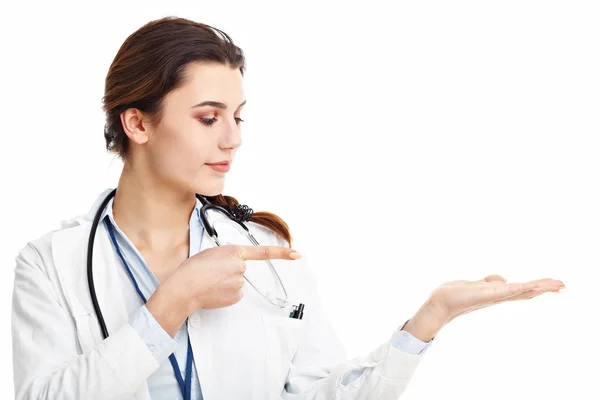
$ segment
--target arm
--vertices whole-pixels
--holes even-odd
[[[388,340],[366,356],[348,360],[338,338],[322,310],[314,280],[311,276],[306,285],[309,290],[304,296],[310,301],[310,312],[305,312],[306,329],[290,370],[282,399],[289,400],[295,399],[318,400],[332,399],[353,400],[377,398],[382,400],[397,399],[405,389],[421,359],[422,355],[414,355],[395,347],[392,343],[395,333]]]
[[[145,380],[159,368],[160,358],[166,358],[171,352],[168,343],[157,352],[150,351],[149,347],[155,339],[156,326],[152,327],[146,310],[141,309],[131,316],[131,320],[86,354],[79,354],[75,324],[68,310],[62,305],[49,277],[38,252],[33,246],[29,245],[17,255],[12,306],[13,361],[15,392],[15,398],[19,400],[30,399],[130,399]]]
[[[405,389],[425,352],[423,346],[418,350],[421,355],[411,354],[411,350],[420,347],[415,345],[422,339],[410,337],[417,332],[399,332],[401,326],[391,335],[389,340],[382,344],[368,355],[348,360],[342,345],[323,311],[316,281],[312,270],[305,264],[308,259],[306,252],[301,251],[303,259],[297,262],[302,270],[304,292],[302,296],[307,308],[303,320],[306,325],[290,369],[282,396],[283,400],[324,400],[328,399],[349,400],[363,400],[375,398],[382,400],[397,399]],[[287,242],[276,236],[276,244],[286,246]],[[428,344],[420,343],[426,347]]]
[[[286,400],[299,399],[323,400],[334,398],[338,400],[365,400],[375,398],[382,400],[398,399],[406,388],[424,353],[424,348],[410,354],[408,347],[414,348],[415,342],[398,344],[398,332],[394,333],[391,339],[366,356],[347,361],[338,339],[321,309],[315,281],[307,267],[307,274],[311,275],[306,281],[307,292],[304,296],[311,300],[311,315],[307,321],[305,338],[300,345],[290,371],[282,398]],[[532,298],[549,291],[557,292],[565,285],[560,281],[548,278],[524,283],[507,283],[501,276],[492,275],[477,281],[452,281],[442,285],[432,292],[431,296],[403,328],[404,333],[422,342],[430,342],[440,329],[458,316],[492,305],[504,302]]]

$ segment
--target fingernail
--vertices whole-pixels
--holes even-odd
[[[295,251],[293,251],[289,253],[289,257],[292,259],[298,259],[302,257],[303,256],[299,255],[301,254]]]

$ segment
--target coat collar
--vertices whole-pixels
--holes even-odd
[[[92,221],[83,216],[71,221],[68,228],[55,232],[52,239],[52,248],[55,267],[70,306],[75,314],[95,313],[88,284],[87,265],[88,244]],[[128,318],[118,273],[119,261],[110,241],[108,233],[104,224],[99,223],[95,235],[92,260],[95,291],[109,334],[117,330]],[[100,196],[100,202],[95,206],[96,210],[105,196]]]

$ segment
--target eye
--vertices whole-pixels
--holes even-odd
[[[215,121],[216,123],[216,118],[200,118],[200,122],[204,124],[205,125],[210,126],[214,124]]]
[[[199,118],[200,122],[207,126],[210,126],[214,124],[217,120],[216,118]],[[244,122],[245,121],[238,117],[236,117],[235,120],[236,120],[236,124],[238,125],[242,122]]]

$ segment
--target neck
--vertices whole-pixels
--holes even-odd
[[[172,189],[150,178],[137,173],[129,167],[126,163],[119,181],[113,204],[113,214],[117,224],[138,249],[160,250],[187,243],[189,236],[189,219],[196,202],[195,193]]]

